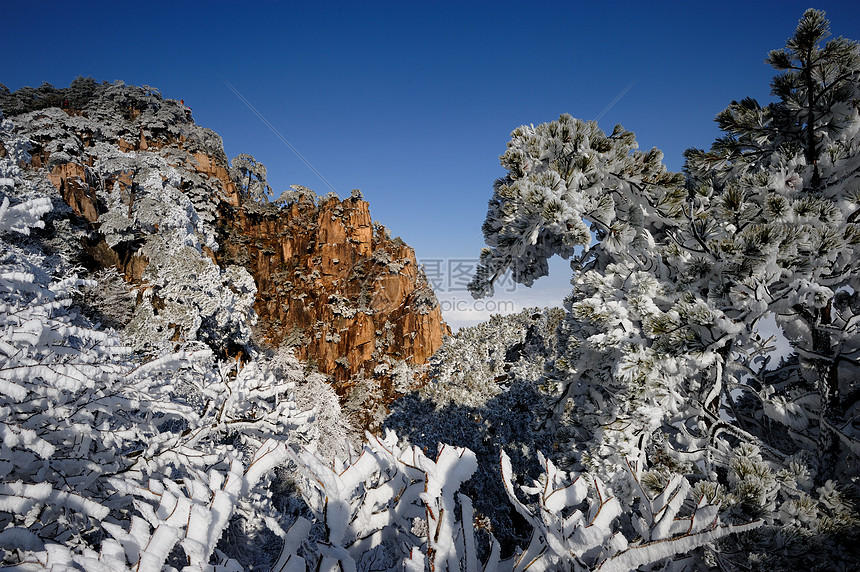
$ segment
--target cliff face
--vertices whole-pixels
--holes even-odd
[[[337,197],[322,198],[317,205],[304,192],[293,202],[276,211],[270,209],[235,207],[223,203],[221,212],[227,234],[218,257],[225,262],[243,264],[254,277],[258,288],[256,308],[266,338],[273,343],[294,345],[300,357],[316,363],[319,369],[337,379],[340,392],[348,391],[356,375],[370,377],[390,359],[421,365],[441,346],[443,336],[449,332],[443,322],[436,298],[416,263],[414,251],[398,239],[391,239],[384,227],[372,224],[368,203],[357,196],[341,201]]]
[[[179,102],[165,100],[148,88],[104,84],[71,109],[47,107],[13,115],[18,132],[32,142],[30,162],[25,166],[33,176],[50,182],[74,215],[82,263],[92,269],[117,267],[138,293],[138,312],[127,327],[146,330],[146,339],[160,336],[169,342],[201,341],[226,354],[241,352],[248,335],[238,335],[225,342],[219,329],[249,330],[254,318],[234,317],[248,295],[252,295],[260,342],[295,347],[298,356],[332,377],[344,397],[359,380],[375,378],[385,402],[394,395],[388,370],[396,363],[423,364],[441,345],[448,330],[433,292],[417,265],[413,250],[370,219],[369,205],[356,193],[343,201],[333,196],[321,198],[304,188],[275,204],[253,200],[228,162],[217,134],[194,125]],[[200,315],[183,320],[166,316],[171,307],[182,309],[192,297]],[[257,288],[255,295],[243,277],[249,274]],[[218,305],[234,312],[225,318]],[[178,268],[193,261],[194,271]],[[226,297],[211,290],[221,287]],[[150,305],[141,313],[141,302]]]

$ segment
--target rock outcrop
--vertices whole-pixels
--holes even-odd
[[[89,178],[89,172],[85,166],[72,162],[56,165],[47,176],[48,180],[56,187],[60,194],[76,215],[80,216],[94,224],[98,218],[98,198]]]
[[[372,223],[368,203],[357,196],[342,201],[333,196],[321,198],[318,205],[309,193],[304,192],[293,202],[277,209],[222,206],[222,216],[227,234],[218,257],[224,261],[244,265],[255,278],[258,290],[256,307],[266,338],[274,344],[287,343],[296,347],[298,354],[338,381],[338,391],[345,392],[357,376],[370,377],[392,359],[421,365],[441,346],[444,335],[450,333],[442,320],[441,311],[434,294],[416,261],[414,251],[398,238],[391,239],[384,227]]]

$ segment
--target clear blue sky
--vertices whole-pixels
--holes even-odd
[[[709,146],[718,133],[712,118],[733,99],[751,96],[767,102],[772,71],[763,61],[769,49],[782,47],[806,7],[826,10],[835,34],[860,40],[860,2],[722,2],[297,2],[256,4],[251,2],[38,2],[11,2],[3,7],[0,82],[11,89],[48,82],[62,88],[78,75],[156,87],[167,97],[185,100],[193,109],[195,121],[221,134],[229,157],[248,152],[267,165],[271,184],[277,192],[298,183],[324,194],[331,190],[240,101],[224,81],[231,83],[344,196],[357,187],[371,203],[371,215],[415,248],[419,259],[476,258],[483,243],[480,231],[494,179],[505,174],[497,162],[513,129],[522,124],[547,122],[566,112],[584,119],[596,118],[631,82],[633,87],[599,119],[606,131],[618,122],[637,133],[641,148],[660,147],[670,168],[680,170],[684,148]],[[535,291],[517,293],[522,304],[557,302],[571,272],[561,262]],[[443,293],[466,300],[465,293]]]

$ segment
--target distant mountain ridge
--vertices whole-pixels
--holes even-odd
[[[63,233],[62,247],[90,272],[116,267],[135,292],[135,306],[127,323],[120,323],[135,349],[197,339],[223,355],[236,356],[248,351],[255,331],[254,343],[295,346],[296,354],[333,378],[342,397],[360,380],[375,378],[385,403],[396,397],[389,373],[399,363],[424,364],[451,331],[444,323],[438,301],[417,262],[413,250],[370,218],[369,205],[357,192],[343,202],[333,194],[321,198],[305,187],[286,192],[276,203],[268,202],[264,168],[246,156],[245,169],[228,161],[219,135],[194,123],[188,108],[150,88],[78,78],[69,88],[23,88],[13,93],[0,84],[0,107],[21,136],[31,140],[30,162],[21,166],[56,189],[66,206],[53,213],[53,231]]]

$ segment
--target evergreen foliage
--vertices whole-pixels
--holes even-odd
[[[253,337],[255,284],[241,267],[215,264],[217,201],[223,183],[190,167],[199,149],[227,163],[218,137],[192,123],[181,106],[152,89],[78,78],[69,88],[0,89],[0,163],[0,569],[117,571],[368,570],[551,571],[856,569],[858,562],[860,451],[860,299],[860,48],[848,39],[831,39],[824,13],[808,10],[784,49],[771,52],[774,103],[733,102],[716,119],[725,134],[708,151],[689,150],[683,174],[666,170],[660,151],[639,152],[633,135],[619,126],[610,134],[572,117],[515,130],[501,161],[509,173],[496,182],[483,229],[487,242],[471,290],[485,296],[508,268],[525,285],[546,273],[551,255],[572,259],[572,290],[563,310],[530,310],[460,331],[432,359],[422,386],[404,364],[384,365],[403,397],[380,423],[386,432],[359,440],[349,420],[372,394],[342,405],[324,376],[308,372],[287,348],[264,350]],[[83,170],[82,188],[97,189],[95,233],[82,224],[45,176],[70,162]],[[265,205],[270,194],[264,165],[239,154],[229,175],[243,196]],[[117,269],[95,270],[91,257],[113,251],[111,264],[132,274],[134,257],[146,258],[145,270],[128,283]],[[284,202],[317,199],[299,186]],[[338,315],[356,310],[332,297]]]
[[[237,186],[241,191],[242,195],[256,202],[265,202],[271,197],[273,192],[267,181],[267,172],[265,167],[262,163],[258,163],[253,157],[247,154],[241,154],[231,160],[231,174]]]
[[[547,369],[548,413],[543,426],[556,436],[561,466],[595,472],[627,503],[638,497],[627,481],[619,481],[617,468],[630,458],[656,474],[685,473],[702,489],[723,491],[723,511],[743,519],[764,518],[768,525],[750,559],[776,559],[763,546],[803,555],[811,563],[822,556],[804,540],[793,541],[781,528],[830,548],[828,561],[839,562],[858,531],[857,511],[844,495],[834,516],[826,498],[829,490],[857,490],[860,435],[854,422],[858,405],[856,314],[860,172],[858,93],[860,89],[860,52],[856,43],[839,38],[821,45],[830,33],[822,12],[808,10],[784,50],[771,51],[768,60],[780,73],[773,81],[774,102],[764,108],[752,99],[732,103],[716,120],[726,133],[709,152],[689,150],[684,176],[665,171],[659,151],[639,152],[631,134],[618,127],[608,137],[594,124],[563,116],[557,122],[516,129],[501,161],[509,175],[497,182],[483,229],[488,247],[481,255],[482,265],[470,286],[475,296],[491,293],[494,279],[510,268],[515,279],[527,285],[547,271],[546,259],[556,254],[571,259],[573,291],[565,303],[569,313],[559,329],[558,354]],[[776,355],[773,343],[778,336],[790,344],[790,355]],[[740,560],[728,550],[720,565]]]

